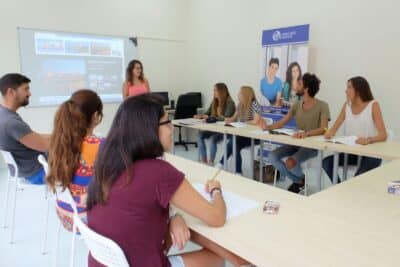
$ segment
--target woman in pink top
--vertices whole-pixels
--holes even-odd
[[[123,85],[122,90],[124,100],[125,99],[131,96],[135,96],[147,93],[150,91],[149,83],[148,81],[144,76],[142,63],[138,60],[132,60],[128,65],[127,69],[126,70],[126,80]]]

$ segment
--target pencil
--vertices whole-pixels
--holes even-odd
[[[216,180],[214,179],[218,176],[222,169],[218,169],[211,179],[210,181]]]

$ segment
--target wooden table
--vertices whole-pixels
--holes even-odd
[[[189,227],[227,249],[248,260],[259,267],[270,266],[372,266],[399,266],[399,248],[400,232],[397,228],[400,224],[400,197],[386,194],[387,182],[395,179],[399,172],[400,160],[397,160],[351,180],[309,197],[305,197],[285,191],[226,172],[222,172],[217,179],[221,181],[224,191],[231,191],[258,202],[259,207],[231,220],[223,228],[212,228],[188,215],[184,215]],[[186,174],[187,179],[191,182],[204,182],[215,173],[216,169],[172,155],[167,155],[166,159],[172,164]],[[274,200],[280,202],[281,207],[278,215],[267,215],[262,212],[262,204],[267,200]]]

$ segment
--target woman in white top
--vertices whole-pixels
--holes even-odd
[[[356,142],[357,144],[366,145],[377,142],[381,142],[387,140],[387,134],[382,116],[381,110],[378,102],[374,100],[369,84],[365,78],[357,76],[352,78],[347,81],[347,87],[346,91],[347,101],[343,106],[339,116],[332,128],[327,131],[324,135],[326,139],[332,138],[336,133],[340,126],[344,123],[344,136],[357,136],[358,138]],[[381,159],[373,158],[362,156],[361,159],[361,163],[355,175],[356,176],[375,168],[381,165]],[[323,168],[332,181],[333,175],[333,156],[328,156],[323,161]],[[350,154],[348,157],[348,164],[357,165],[357,156]],[[344,155],[342,152],[339,156],[339,165],[343,165],[344,159]]]

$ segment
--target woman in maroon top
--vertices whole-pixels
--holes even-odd
[[[173,128],[167,114],[163,110],[162,102],[153,95],[147,94],[126,99],[121,105],[117,112],[108,135],[99,153],[96,161],[94,178],[89,186],[88,201],[88,225],[95,231],[115,241],[123,250],[130,266],[137,267],[204,267],[223,266],[223,258],[227,259],[238,267],[246,262],[196,233],[189,231],[183,219],[179,216],[169,217],[169,209],[170,203],[184,211],[198,218],[211,226],[219,227],[224,225],[226,216],[226,206],[221,194],[221,184],[217,181],[207,181],[206,188],[210,193],[213,200],[210,204],[198,193],[185,178],[183,174],[161,158],[164,152],[171,150]],[[189,238],[204,247],[202,250],[171,257],[166,256],[170,246],[174,245],[182,249]],[[102,266],[89,256],[89,267]]]

